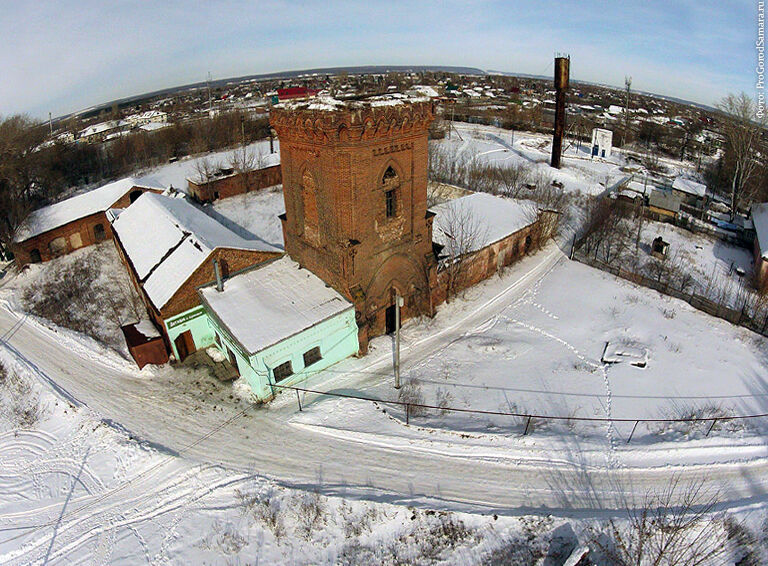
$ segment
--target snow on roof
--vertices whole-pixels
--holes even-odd
[[[347,310],[353,309],[353,305],[311,272],[286,256],[225,280],[223,292],[217,291],[215,285],[199,289],[202,300],[246,351],[251,355]]]
[[[146,192],[117,217],[113,225],[113,229],[132,264],[147,294],[157,308],[161,309],[216,248],[229,248],[273,252],[283,251],[259,239],[247,240],[231,231],[185,199],[169,197]]]
[[[428,85],[414,85],[411,89],[423,95],[432,98],[438,97],[439,95],[437,91],[432,86]]]
[[[446,247],[455,236],[451,233],[456,230],[456,223],[462,218],[471,219],[469,229],[477,233],[469,250],[463,250],[464,253],[476,251],[502,239],[534,223],[537,219],[538,207],[533,201],[502,198],[485,193],[475,193],[437,205],[430,210],[436,214],[433,231],[433,240]]]
[[[93,214],[106,211],[114,205],[118,200],[135,187],[163,189],[163,187],[139,181],[132,177],[128,177],[97,188],[85,193],[39,209],[32,212],[17,230],[14,240],[20,242]]]
[[[673,182],[672,188],[679,191],[699,197],[704,197],[706,193],[707,187],[703,184],[690,179],[679,176]]]
[[[768,203],[760,203],[752,205],[751,210],[751,216],[759,246],[761,257],[768,259]]]
[[[144,131],[152,131],[164,128],[170,126],[170,124],[161,122],[150,122],[142,125],[138,128]]]
[[[649,206],[677,213],[680,209],[681,202],[680,197],[667,190],[659,189],[656,188],[650,192],[649,199]]]

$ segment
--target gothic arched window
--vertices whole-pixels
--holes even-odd
[[[319,218],[317,202],[316,186],[314,178],[307,169],[303,174],[302,179],[302,195],[304,226],[304,231],[307,238],[311,240],[316,241],[319,235]]]
[[[385,212],[386,218],[392,218],[397,215],[398,205],[398,194],[399,178],[396,172],[392,166],[388,166],[382,177],[381,183],[384,189],[385,207]]]

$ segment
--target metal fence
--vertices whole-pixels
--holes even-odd
[[[693,292],[685,292],[678,289],[671,283],[659,281],[638,273],[608,264],[575,250],[572,259],[612,274],[618,277],[642,286],[653,289],[663,294],[685,301],[693,307],[712,316],[725,320],[733,324],[741,326],[764,336],[768,336],[768,308],[764,305],[760,308],[751,307],[745,299],[741,309],[735,309],[730,306]]]
[[[700,417],[695,416],[674,418],[640,418],[586,417],[554,415],[535,413],[494,411],[461,407],[441,406],[390,399],[383,399],[348,393],[316,390],[302,387],[276,384],[272,386],[284,390],[295,391],[298,410],[302,412],[307,402],[302,406],[301,393],[321,396],[358,400],[375,404],[395,406],[402,408],[405,414],[405,424],[410,425],[411,420],[415,418],[414,411],[435,411],[441,414],[452,413],[459,413],[490,416],[498,416],[522,419],[525,425],[521,436],[528,436],[533,430],[532,422],[550,421],[572,423],[578,422],[597,423],[609,423],[613,425],[619,423],[632,424],[632,428],[626,440],[627,444],[631,442],[637,429],[640,424],[688,423],[694,424],[703,423],[707,425],[706,437],[708,437],[718,423],[735,422],[767,418],[768,413],[763,413],[744,415],[728,415],[724,414]]]

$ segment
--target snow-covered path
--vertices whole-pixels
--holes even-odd
[[[53,332],[0,307],[0,337],[4,346],[33,369],[61,395],[88,407],[110,424],[123,428],[136,437],[168,452],[170,462],[178,455],[191,465],[219,464],[234,473],[262,474],[290,486],[318,486],[324,493],[458,509],[492,511],[510,515],[535,510],[587,516],[630,505],[655,487],[664,487],[674,473],[685,479],[708,479],[722,490],[722,500],[728,507],[762,502],[768,489],[768,460],[765,446],[755,445],[732,449],[716,463],[647,467],[640,458],[623,461],[619,452],[610,466],[582,453],[578,437],[564,439],[555,454],[549,442],[538,448],[535,435],[522,440],[520,449],[510,453],[503,449],[474,452],[465,440],[455,445],[444,438],[435,441],[389,442],[384,434],[370,439],[360,435],[325,434],[312,427],[297,426],[290,421],[296,410],[287,395],[270,406],[250,408],[241,414],[236,406],[190,403],[190,395],[165,380],[138,375],[135,370],[89,350],[73,348]],[[413,361],[421,359],[470,328],[478,327],[518,300],[564,257],[553,245],[528,260],[527,269],[498,294],[443,330],[412,342],[406,356]],[[120,492],[101,494],[93,503],[72,501],[59,530],[104,513],[114,513]],[[359,360],[352,373],[325,378],[336,390],[362,385],[362,371],[389,364],[388,351]],[[150,492],[165,489],[155,473],[131,481],[143,482]],[[29,515],[18,522],[36,524],[41,518]],[[680,446],[680,454],[697,448]]]

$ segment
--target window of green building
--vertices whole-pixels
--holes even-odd
[[[304,363],[305,367],[307,367],[317,362],[322,359],[321,353],[319,347],[314,347],[303,354]]]
[[[289,360],[275,367],[273,371],[275,382],[279,382],[292,375],[293,375],[293,371],[291,361]]]

